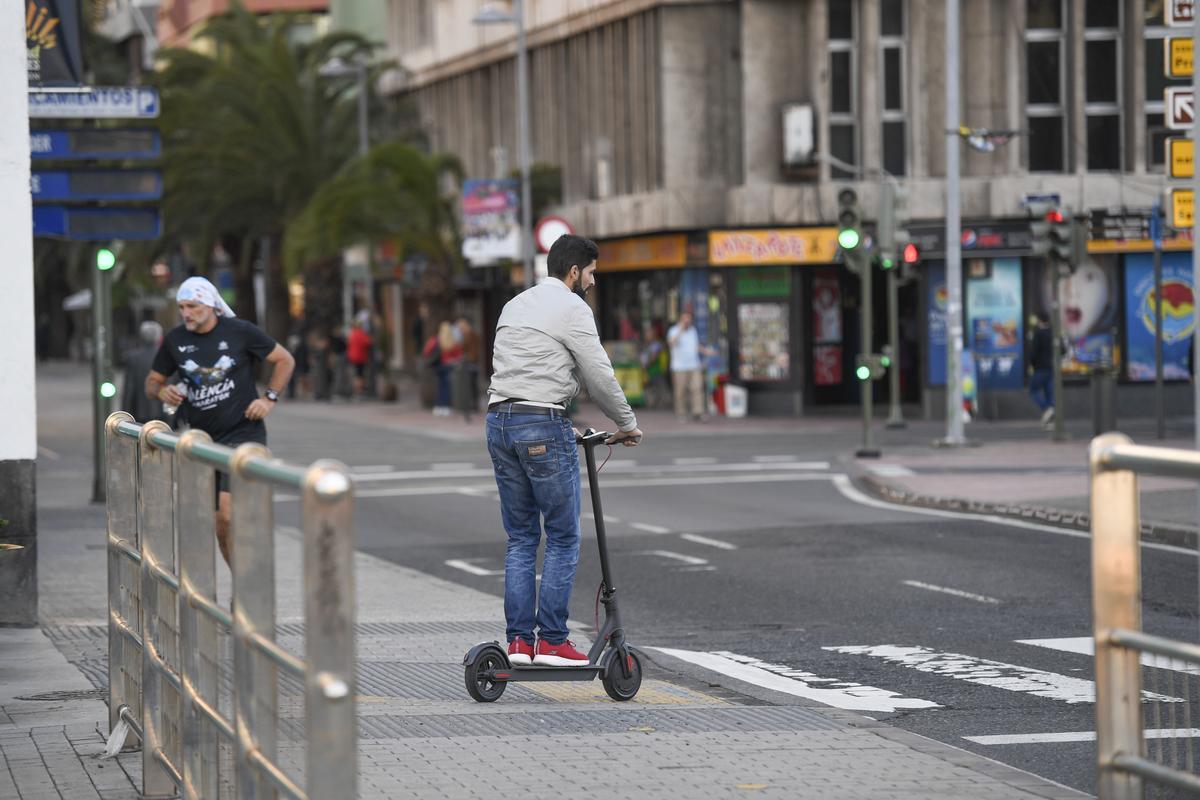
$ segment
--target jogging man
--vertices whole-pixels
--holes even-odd
[[[553,243],[548,255],[548,278],[507,302],[497,323],[486,427],[486,435],[500,497],[503,523],[508,537],[505,565],[505,610],[509,659],[514,664],[586,666],[589,658],[567,640],[569,602],[579,556],[580,477],[575,433],[565,408],[577,394],[581,378],[592,398],[620,430],[606,441],[636,447],[642,434],[599,339],[593,314],[583,297],[594,284],[598,248],[594,241],[566,234]],[[539,592],[535,579],[537,553],[543,524],[547,537]]]
[[[167,333],[144,383],[147,396],[174,406],[187,401],[189,426],[207,432],[216,443],[232,447],[248,442],[267,444],[265,420],[289,382],[295,364],[292,354],[253,324],[239,319],[207,279],[195,277],[183,281],[175,297],[183,323]],[[229,475],[218,471],[216,535],[221,554],[228,566],[231,556]],[[265,361],[273,366],[265,397],[259,397],[254,379],[256,362]],[[165,381],[178,370],[184,377],[186,396]]]

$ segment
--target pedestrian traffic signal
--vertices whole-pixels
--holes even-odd
[[[856,358],[856,365],[855,374],[858,379],[864,381],[871,379],[880,379],[884,377],[887,369],[891,364],[891,357],[885,354],[858,354]]]
[[[96,268],[101,271],[106,271],[112,268],[116,262],[116,257],[112,250],[105,248],[99,248],[96,253]]]
[[[905,265],[916,265],[920,260],[920,255],[918,247],[914,243],[910,242],[904,245],[902,252],[902,260]]]
[[[838,215],[838,221],[839,229],[837,238],[839,246],[844,250],[849,251],[855,250],[861,242],[862,215],[859,206],[856,192],[848,187],[842,189],[838,195],[839,210]]]
[[[1051,259],[1065,265],[1071,264],[1072,252],[1072,224],[1065,214],[1059,209],[1055,209],[1047,213],[1046,220],[1049,225],[1048,239],[1050,244],[1049,255]]]
[[[104,380],[99,387],[99,392],[102,397],[107,398],[113,398],[117,393],[117,389],[116,384],[109,380]]]
[[[859,380],[865,381],[869,379],[871,374],[870,367],[865,364],[861,364],[856,369],[856,375]]]

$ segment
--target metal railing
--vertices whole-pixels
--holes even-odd
[[[1192,740],[1197,732],[1191,726],[1191,678],[1200,672],[1200,645],[1143,633],[1138,473],[1200,480],[1200,452],[1136,445],[1124,434],[1110,433],[1094,438],[1089,450],[1091,506],[1093,613],[1095,656],[1098,789],[1100,800],[1142,800],[1146,782],[1200,794],[1200,776],[1196,775]],[[1143,694],[1141,664],[1151,666],[1153,691]],[[1148,756],[1146,742],[1150,737],[1156,744],[1154,757]],[[1154,728],[1148,731],[1143,720],[1143,706]],[[1178,693],[1175,684],[1177,672],[1182,672]]]
[[[235,449],[215,445],[206,433],[193,430],[177,436],[162,421],[138,425],[128,413],[116,412],[106,420],[109,632],[109,720],[116,746],[124,747],[130,734],[142,742],[143,797],[217,798],[221,790],[220,764],[232,754],[234,791],[239,798],[291,797],[319,799],[356,796],[353,491],[344,465],[321,460],[304,469],[275,460],[262,445],[244,444]],[[301,490],[303,535],[304,659],[276,644],[274,486]],[[303,683],[306,780],[298,781],[279,764],[279,670]],[[232,555],[232,614],[218,603],[215,558],[215,471],[230,475]],[[233,651],[230,714],[221,713],[219,627],[227,629]]]

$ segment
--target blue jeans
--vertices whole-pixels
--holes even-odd
[[[486,436],[500,497],[503,524],[508,536],[505,564],[505,599],[506,633],[508,642],[520,637],[533,644],[535,624],[542,639],[553,645],[566,641],[570,598],[579,556],[580,538],[580,483],[578,453],[570,420],[565,417],[489,411],[486,420]],[[536,562],[543,524],[546,537],[540,592],[536,580]]]
[[[1030,395],[1033,400],[1043,412],[1054,404],[1052,376],[1052,369],[1035,369],[1030,379],[1029,388]]]

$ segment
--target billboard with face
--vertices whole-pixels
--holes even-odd
[[[1118,320],[1119,297],[1115,256],[1093,256],[1069,275],[1057,275],[1060,304],[1060,325],[1067,348],[1062,364],[1064,375],[1084,376],[1094,367],[1110,357],[1116,362],[1115,330]],[[1031,313],[1050,313],[1057,268],[1043,263],[1038,267]]]

